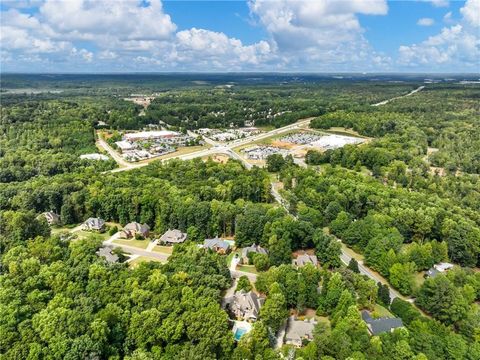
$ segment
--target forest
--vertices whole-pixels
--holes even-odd
[[[39,93],[2,93],[0,136],[0,356],[6,359],[156,359],[333,359],[478,360],[480,356],[480,197],[478,125],[480,88],[474,85],[430,84],[419,93],[375,107],[369,105],[417,89],[421,79],[403,79],[403,83],[359,78],[339,81],[321,77],[266,76],[258,81],[232,75],[134,77],[120,80],[114,76],[65,76],[53,77],[9,75],[1,83],[13,89],[44,89]],[[254,119],[257,126],[276,127],[312,116],[311,128],[334,132],[342,130],[367,139],[364,144],[306,154],[306,167],[298,166],[291,157],[269,156],[265,168],[245,169],[237,159],[222,163],[209,159],[156,161],[132,171],[108,172],[117,166],[113,160],[97,163],[78,156],[97,151],[95,129],[104,128],[117,131],[138,129],[158,119],[175,128],[224,127]],[[147,224],[155,236],[175,228],[187,234],[187,242],[175,246],[167,262],[146,261],[132,267],[125,261],[110,263],[96,254],[105,238],[95,232],[84,238],[66,237],[58,228],[71,229],[92,216],[123,226],[133,221]],[[269,252],[250,255],[256,282],[242,275],[235,288],[255,291],[265,300],[251,331],[234,341],[231,320],[221,301],[233,284],[229,257],[200,247],[204,240],[218,236],[234,240],[238,249],[257,244]],[[303,341],[301,348],[290,345],[276,346],[276,336],[289,316],[313,314],[317,320],[311,341]],[[359,311],[368,310],[376,317],[387,313],[402,319],[403,327],[373,336]],[[140,107],[121,99],[139,91],[159,94],[142,116]],[[320,265],[293,266],[292,254],[305,251],[315,255]],[[452,262],[456,266],[444,274],[426,278],[422,275],[439,262]],[[286,203],[280,207],[271,193],[272,179],[282,184],[280,192]],[[59,214],[61,225],[49,226],[41,214],[47,211]],[[386,280],[378,283],[359,271],[365,265]],[[346,248],[358,255],[347,264],[340,258]],[[392,298],[390,289],[401,294]]]

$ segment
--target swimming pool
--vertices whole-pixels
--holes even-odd
[[[234,339],[237,341],[239,341],[242,336],[246,333],[247,333],[247,329],[241,328],[237,328],[234,335]]]

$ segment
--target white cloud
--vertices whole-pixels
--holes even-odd
[[[460,12],[463,16],[459,23],[443,28],[439,34],[431,36],[419,44],[405,45],[399,47],[399,63],[408,67],[425,68],[432,69],[432,67],[438,70],[445,68],[450,69],[456,69],[456,71],[479,71],[480,67],[480,35],[478,27],[480,24],[480,0],[468,0],[460,10]],[[451,20],[451,16],[446,16],[447,20]]]
[[[449,1],[447,0],[421,0],[423,1],[431,3],[434,7],[448,7],[449,5]]]
[[[432,26],[434,23],[434,19],[430,18],[421,18],[417,21],[417,25],[422,26]]]
[[[348,64],[353,65],[350,70],[364,69],[374,64],[373,59],[383,59],[382,65],[388,64],[389,59],[373,51],[363,35],[364,31],[358,19],[357,14],[372,15],[385,15],[389,9],[385,0],[364,1],[360,0],[340,1],[329,0],[315,1],[293,1],[281,0],[277,1],[261,0],[250,0],[249,5],[252,16],[257,17],[259,23],[265,27],[271,38],[271,47],[276,50],[284,63],[302,70],[328,70],[334,67],[342,68]]]
[[[466,5],[459,10],[462,14],[466,22],[470,25],[474,27],[480,27],[480,0],[467,0]],[[478,36],[478,31],[477,34]]]
[[[448,24],[451,23],[452,23],[453,19],[452,21],[452,12],[450,11],[446,13],[443,18],[443,21]]]

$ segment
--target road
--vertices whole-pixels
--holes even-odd
[[[225,154],[240,161],[249,169],[253,166],[235,152],[233,148],[237,147],[258,141],[308,125],[313,118],[312,116],[311,118],[307,118],[286,126],[246,138],[237,140],[224,144],[216,142],[211,139],[204,137],[204,139],[208,144],[212,145],[212,148],[201,150],[187,154],[175,156],[160,160],[162,162],[166,162],[173,159],[190,160],[195,158],[209,156],[215,154]],[[158,160],[154,158],[141,163],[131,163],[122,158],[120,154],[111,147],[107,142],[98,137],[97,142],[98,146],[99,146],[109,153],[112,158],[116,161],[119,166],[120,167],[109,171],[113,173],[127,171],[140,168],[148,165],[150,162]],[[189,132],[192,134],[196,136],[196,134]]]
[[[103,246],[108,246],[120,248],[125,252],[137,256],[135,257],[141,256],[153,258],[157,259],[164,262],[168,260],[169,255],[152,251],[154,246],[148,246],[145,250],[140,248],[123,244],[116,243],[113,241],[120,238],[120,232],[118,232],[112,236],[108,239],[103,242]]]
[[[410,96],[420,91],[425,88],[425,86],[421,86],[416,89],[413,90],[407,94],[389,99],[383,101],[378,103],[372,104],[372,106],[379,106],[384,105],[394,100]]]
[[[173,159],[189,160],[194,158],[208,156],[218,153],[222,153],[240,161],[248,169],[252,168],[252,164],[235,152],[233,148],[257,141],[286,132],[306,126],[314,118],[307,118],[281,128],[247,138],[234,141],[227,144],[220,144],[210,139],[205,138],[206,142],[213,146],[212,148],[161,160],[163,162]],[[123,167],[110,171],[115,172],[126,171],[148,165],[148,163],[136,164],[127,163],[124,159],[103,140],[99,138],[99,144]],[[376,282],[380,282],[389,286],[390,295],[392,300],[397,297],[405,299],[382,278],[359,262],[359,269],[361,273],[372,279]],[[168,255],[143,250],[125,245],[113,244],[133,254],[157,258],[163,261],[167,261]],[[278,203],[289,213],[288,203],[275,188],[272,182],[271,187],[271,193],[274,200]],[[250,273],[238,271],[231,267],[230,272],[233,278],[237,278],[245,274],[252,282],[256,281],[257,275]],[[345,264],[349,263],[351,256],[346,253],[344,249],[342,249],[341,259]],[[423,85],[408,94],[401,97],[409,96],[423,89]],[[374,105],[372,106],[378,106],[400,97],[396,97]]]
[[[393,301],[393,299],[398,297],[402,299],[406,299],[401,295],[394,289],[381,277],[371,271],[371,270],[362,264],[364,263],[360,260],[358,263],[359,272],[363,275],[365,275],[376,282],[377,283],[379,282],[389,287],[389,291],[391,300]],[[346,253],[344,249],[342,249],[342,253],[340,257],[341,261],[347,266],[352,258],[352,257]]]

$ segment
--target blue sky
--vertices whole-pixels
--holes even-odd
[[[2,0],[0,7],[1,15],[0,50],[2,71],[17,72],[62,72],[213,71],[348,72],[480,72],[480,0],[455,1],[441,0],[406,1],[368,0],[308,0],[304,1],[274,0],[224,1],[99,0]]]

